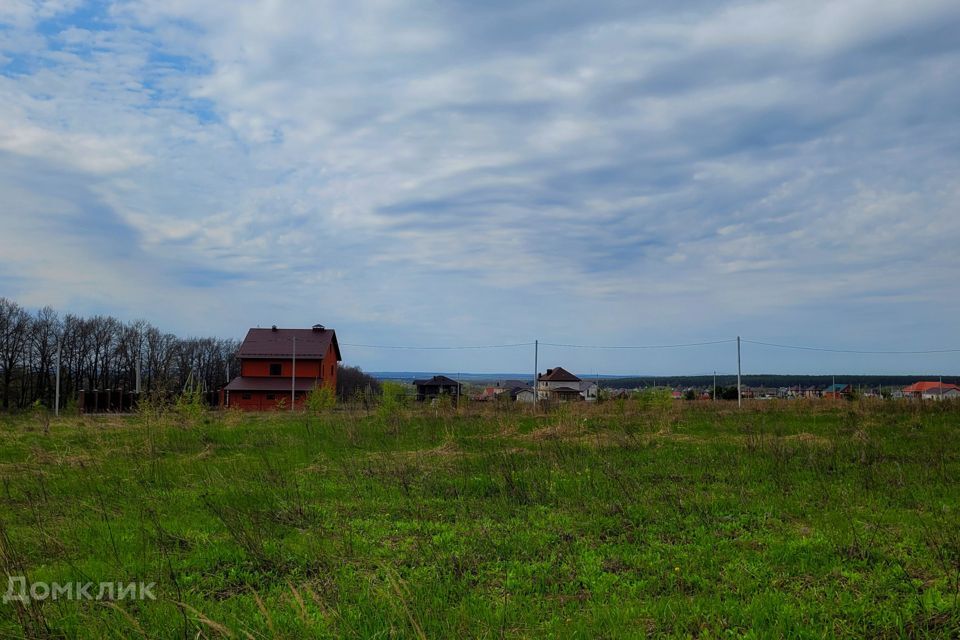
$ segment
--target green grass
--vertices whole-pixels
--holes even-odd
[[[455,637],[954,637],[960,633],[960,404],[755,402],[741,411],[726,403],[621,403],[568,407],[537,415],[494,407],[357,410],[338,408],[319,416],[149,413],[130,417],[75,417],[51,421],[49,433],[35,417],[0,417],[0,573],[26,575],[31,582],[156,582],[157,601],[45,601],[34,606],[0,603],[0,637],[152,638]]]

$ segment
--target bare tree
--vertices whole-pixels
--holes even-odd
[[[146,359],[147,368],[146,389],[150,391],[168,388],[173,380],[173,363],[177,339],[173,334],[163,333],[158,329],[151,326],[146,331]]]
[[[2,370],[3,408],[8,409],[10,405],[10,392],[15,374],[19,372],[21,376],[26,352],[30,322],[30,315],[16,303],[5,298],[0,298],[0,366]]]
[[[52,402],[56,352],[60,348],[61,393],[68,398],[83,389],[135,389],[139,369],[142,391],[179,391],[190,377],[204,390],[214,392],[227,383],[232,372],[237,372],[236,353],[239,347],[239,341],[213,338],[191,338],[182,340],[169,333],[164,333],[144,320],[124,323],[110,316],[81,317],[69,314],[61,318],[51,306],[40,309],[33,316],[13,301],[0,297],[0,387],[4,409],[26,406],[38,400],[47,404]]]
[[[58,315],[52,307],[47,306],[39,310],[33,320],[30,335],[30,358],[34,384],[31,395],[36,399],[46,402],[50,401],[50,392],[52,388],[51,376],[55,374],[53,370],[57,347],[62,331],[62,324]]]

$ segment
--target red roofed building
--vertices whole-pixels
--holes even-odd
[[[955,398],[960,397],[960,386],[955,384],[943,383],[936,381],[921,381],[908,386],[903,389],[904,396],[928,399]]]
[[[223,388],[223,405],[253,411],[262,411],[291,406],[291,402],[294,398],[296,406],[301,406],[307,394],[318,386],[336,391],[338,362],[342,360],[335,332],[319,324],[309,329],[279,329],[275,326],[267,329],[250,329],[238,352],[242,373]]]

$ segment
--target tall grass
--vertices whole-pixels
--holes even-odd
[[[2,637],[474,637],[677,637],[755,634],[760,637],[947,637],[960,632],[960,404],[886,401],[760,403],[684,402],[653,396],[593,405],[565,405],[541,412],[501,403],[415,406],[390,393],[376,408],[347,403],[284,414],[210,413],[146,402],[138,416],[50,418],[49,425],[29,415],[0,420],[0,570],[36,581],[156,581],[157,601],[7,603],[0,606]]]

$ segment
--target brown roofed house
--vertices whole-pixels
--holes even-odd
[[[538,374],[537,381],[537,390],[539,398],[548,400],[567,401],[576,401],[582,399],[580,386],[581,382],[580,378],[561,367],[547,369],[545,374]]]
[[[233,379],[224,389],[223,405],[250,411],[265,411],[290,406],[292,400],[295,406],[301,406],[307,394],[316,387],[324,387],[336,391],[338,361],[342,361],[335,331],[318,324],[309,329],[279,329],[275,326],[267,329],[250,329],[238,352],[241,365],[241,375]]]

